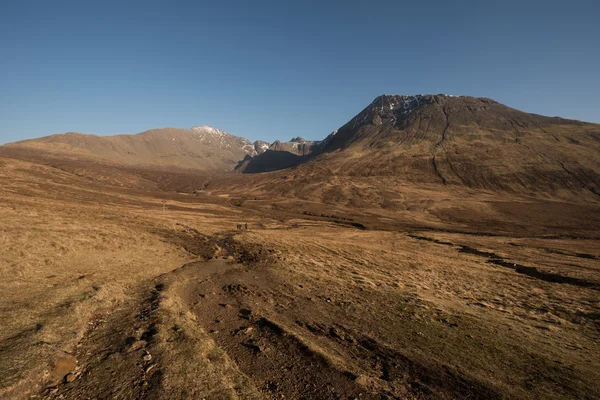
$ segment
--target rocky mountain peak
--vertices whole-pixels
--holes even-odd
[[[253,144],[256,155],[259,155],[263,153],[267,150],[268,150],[270,145],[269,144],[268,142],[260,140],[256,140]]]
[[[225,131],[218,129],[208,125],[205,125],[201,126],[193,126],[190,130],[194,132],[211,135],[214,136],[221,136],[228,133],[225,132]]]

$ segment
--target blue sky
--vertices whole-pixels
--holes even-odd
[[[188,127],[207,124],[250,139],[276,140],[299,136],[318,140],[343,124],[380,94],[444,93],[490,97],[512,107],[535,113],[600,122],[600,6],[597,1],[363,1],[132,1],[21,1],[0,2],[0,143],[70,131],[100,134],[135,133],[158,127]]]

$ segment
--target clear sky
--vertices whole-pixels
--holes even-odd
[[[380,94],[442,93],[490,97],[509,106],[530,112],[600,122],[600,1],[511,1],[353,1],[259,1],[116,1],[4,0],[0,2],[0,143],[70,131],[99,134],[136,133],[153,128],[211,125],[253,140],[288,140],[295,136],[319,140],[354,116]]]

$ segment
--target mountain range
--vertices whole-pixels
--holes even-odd
[[[321,141],[308,141],[296,136],[288,142],[251,141],[209,126],[196,126],[190,129],[167,128],[150,130],[133,135],[99,136],[74,133],[59,134],[0,146],[0,155],[33,160],[75,160],[127,167],[162,169],[173,168],[200,171],[210,175],[235,170],[244,174],[261,173],[293,167],[294,175],[315,176],[394,177],[408,182],[463,186],[467,188],[550,194],[584,193],[586,197],[600,197],[600,125],[522,112],[486,98],[430,94],[426,95],[380,95],[353,118]]]
[[[217,171],[231,170],[241,158],[247,155],[258,155],[268,148],[268,143],[259,141],[252,143],[247,139],[232,135],[210,126],[195,126],[190,129],[167,128],[150,130],[132,135],[99,136],[72,132],[12,143],[2,146],[2,150],[23,153],[31,152],[40,155],[54,155],[68,158],[96,160],[124,165],[173,167]]]

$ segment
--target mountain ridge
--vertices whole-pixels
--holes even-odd
[[[26,158],[49,156],[81,159],[91,159],[137,166],[174,167],[212,172],[226,172],[234,170],[245,174],[277,171],[293,167],[295,174],[309,176],[323,174],[368,177],[373,176],[392,176],[407,182],[463,186],[476,189],[524,192],[547,191],[553,193],[584,190],[600,198],[600,125],[579,121],[522,112],[485,97],[457,96],[441,94],[399,95],[384,94],[377,97],[351,119],[320,141],[307,141],[298,135],[287,142],[250,141],[210,126],[195,126],[189,129],[167,128],[149,130],[133,135],[98,136],[70,132],[0,146],[0,154]]]
[[[211,126],[195,126],[189,129],[173,128],[150,129],[136,134],[123,134],[108,136],[70,132],[10,143],[0,146],[0,153],[9,154],[33,152],[50,155],[79,159],[89,159],[126,165],[148,166],[152,165],[177,167],[204,170],[225,171],[231,170],[239,160],[247,154],[260,154],[256,147],[261,145],[258,141],[256,145],[245,138],[233,135]]]
[[[487,98],[441,95],[383,95],[377,97],[359,113],[323,140],[314,152],[300,156],[283,158],[269,152],[249,160],[240,170],[246,173],[257,173],[277,170],[265,160],[270,156],[296,176],[309,176],[324,175],[366,177],[389,176],[415,183],[457,185],[483,190],[505,190],[524,193],[546,192],[555,195],[568,192],[587,193],[597,200],[600,195],[600,125],[579,121],[522,112]]]

